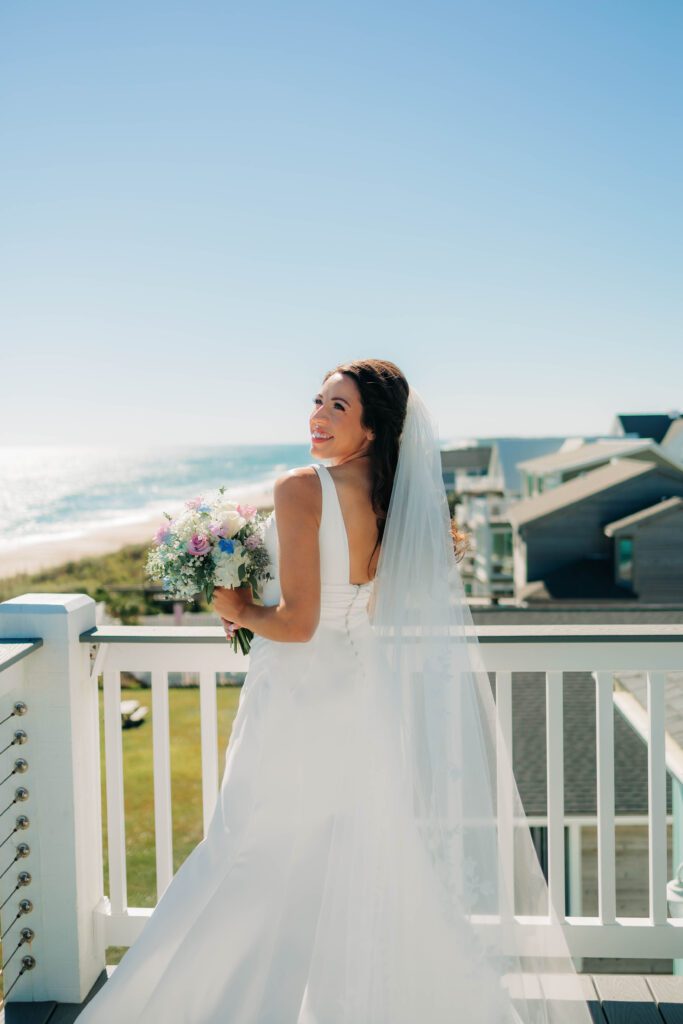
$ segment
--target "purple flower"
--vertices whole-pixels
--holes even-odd
[[[244,542],[244,546],[250,550],[254,550],[261,545],[261,539],[258,533],[252,533],[246,538]]]
[[[154,535],[154,540],[157,545],[159,545],[167,541],[171,534],[171,528],[167,525],[161,525],[157,530]]]
[[[191,538],[187,545],[187,549],[190,554],[197,556],[201,556],[207,554],[211,549],[211,544],[207,537],[200,534],[194,534]]]

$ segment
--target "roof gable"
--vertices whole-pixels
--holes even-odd
[[[673,496],[646,508],[605,525],[604,531],[607,536],[613,536],[625,529],[631,529],[635,527],[646,527],[654,524],[654,519],[683,511],[683,499],[679,496]]]
[[[574,504],[580,503],[593,495],[622,484],[626,481],[654,473],[670,476],[661,466],[649,462],[626,457],[617,459],[582,476],[576,477],[552,489],[508,506],[507,517],[511,524],[517,526],[549,516]],[[680,481],[683,477],[683,472],[674,477]]]
[[[651,438],[658,443],[663,439],[672,421],[672,416],[668,414],[653,414],[617,414],[617,418],[625,434],[635,434],[641,438]]]

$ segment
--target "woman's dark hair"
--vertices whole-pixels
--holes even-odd
[[[397,365],[388,360],[365,359],[339,364],[324,375],[323,382],[335,373],[342,373],[354,380],[359,392],[362,406],[361,425],[375,434],[367,452],[371,460],[372,480],[371,503],[376,516],[378,537],[370,557],[368,568],[377,547],[381,544],[398,458],[400,439],[406,414],[409,389],[408,381]],[[456,554],[460,560],[459,544],[465,541],[466,535],[459,532],[452,518],[451,528]]]

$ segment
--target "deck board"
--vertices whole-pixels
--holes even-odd
[[[645,975],[604,974],[606,975],[594,975],[593,979],[603,1012],[608,1024],[663,1024],[663,1019],[660,1014],[652,992],[647,984]]]
[[[683,976],[661,975],[646,975],[645,980],[657,1003],[660,1015],[666,1024],[683,1024]]]
[[[582,979],[583,990],[595,1024],[683,1024],[683,976],[656,974],[586,974],[577,975]],[[0,1024],[73,1024],[85,1005],[46,1003],[14,1003],[5,1009],[0,1007]],[[117,965],[107,965],[106,972],[102,972],[88,996],[89,1000],[113,972]],[[543,987],[545,995],[553,999],[557,996],[560,1002],[562,997],[561,986],[553,988],[558,979],[554,978],[549,986],[544,980]]]

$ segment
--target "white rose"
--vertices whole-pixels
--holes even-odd
[[[231,539],[240,529],[246,525],[246,519],[240,515],[236,510],[229,510],[220,518],[220,524],[224,536]]]
[[[226,513],[237,509],[237,503],[233,501],[222,499],[212,505],[212,513],[216,518],[221,519]]]

